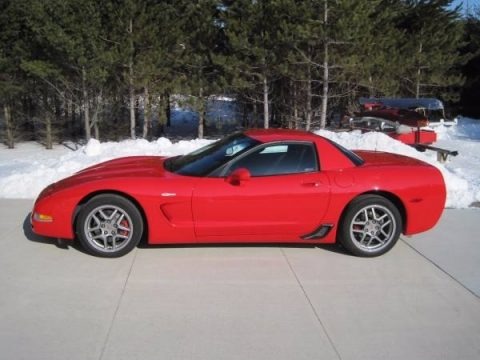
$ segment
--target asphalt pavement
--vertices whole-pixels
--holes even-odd
[[[308,360],[333,359],[480,359],[480,210],[447,210],[436,228],[429,232],[409,238],[402,238],[392,251],[378,258],[366,259],[353,257],[334,246],[173,246],[141,247],[119,260],[90,257],[75,246],[65,246],[34,236],[29,229],[27,218],[32,205],[31,201],[1,199],[0,204],[0,337],[0,360],[33,359],[105,360],[110,359],[242,359]]]

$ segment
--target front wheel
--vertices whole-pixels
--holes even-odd
[[[365,195],[357,198],[350,203],[343,218],[339,232],[339,239],[341,244],[354,255],[365,257],[372,257],[382,255],[391,249],[398,240],[402,229],[402,218],[396,206],[386,198],[376,195]]]
[[[95,197],[88,201],[81,209],[76,222],[76,232],[79,240],[86,251],[95,256],[108,257],[119,257],[124,255],[131,251],[139,242],[142,236],[144,226],[142,217],[137,207],[130,201],[122,196],[111,194],[103,194]]]

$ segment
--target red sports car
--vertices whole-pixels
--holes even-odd
[[[30,217],[34,232],[39,235],[72,240],[76,237],[87,251],[97,256],[116,257],[129,253],[144,236],[150,244],[271,242],[278,243],[322,244],[339,242],[352,253],[359,256],[378,256],[392,249],[401,232],[408,235],[428,230],[435,225],[442,213],[445,204],[446,190],[442,175],[436,168],[418,160],[389,153],[366,151],[350,151],[329,140],[311,133],[289,130],[251,130],[234,134],[187,155],[167,158],[151,156],[121,158],[96,165],[49,186],[41,192]]]

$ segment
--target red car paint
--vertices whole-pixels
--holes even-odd
[[[386,134],[394,139],[404,143],[408,145],[423,144],[434,144],[437,140],[437,135],[435,131],[431,130],[420,129],[416,129],[409,133],[399,134],[394,131],[390,132],[385,132]]]
[[[84,203],[99,193],[116,193],[127,197],[138,206],[144,218],[147,231],[147,239],[149,244],[187,243],[270,242],[307,243],[334,243],[342,214],[350,202],[361,194],[371,193],[386,196],[397,205],[404,218],[403,233],[408,235],[428,230],[436,224],[443,211],[446,195],[444,180],[438,169],[421,161],[400,155],[378,152],[355,151],[365,162],[357,166],[342,150],[329,140],[311,133],[289,130],[252,130],[244,133],[262,143],[290,141],[300,141],[313,144],[316,150],[319,170],[296,174],[252,177],[236,186],[222,177],[198,177],[181,175],[167,171],[164,167],[165,158],[152,156],[131,157],[118,159],[93,166],[47,187],[36,200],[32,213],[48,214],[54,218],[51,222],[39,221],[33,216],[31,222],[35,233],[44,236],[66,239],[74,239],[74,225],[78,211]],[[333,229],[321,239],[305,241],[302,237],[317,228],[321,224],[333,224]]]

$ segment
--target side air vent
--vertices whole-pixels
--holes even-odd
[[[307,240],[314,240],[323,238],[330,232],[334,225],[332,224],[322,224],[316,229],[312,232],[308,234],[301,236],[302,239]]]

